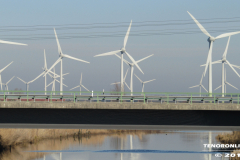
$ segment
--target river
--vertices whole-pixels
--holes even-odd
[[[216,153],[222,153],[219,151],[213,150],[209,150],[209,148],[205,148],[203,144],[219,144],[215,137],[219,134],[232,133],[227,131],[198,131],[200,130],[192,131],[166,131],[168,130],[158,131],[140,131],[134,132],[120,131],[116,131],[112,134],[102,134],[98,135],[89,134],[78,137],[79,136],[69,136],[61,138],[44,140],[31,144],[26,144],[18,145],[11,149],[12,150],[3,152],[1,159],[4,160],[16,159],[37,160],[78,160],[127,160],[157,160],[161,159],[168,160],[176,159],[181,160],[208,160],[223,159],[215,156]],[[225,159],[230,159],[226,157]]]

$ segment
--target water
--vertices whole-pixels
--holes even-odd
[[[154,133],[137,131],[128,133],[124,132],[118,132],[109,134],[95,135],[92,134],[81,137],[75,137],[71,136],[60,139],[54,139],[44,140],[34,144],[21,145],[16,147],[10,152],[9,151],[4,153],[2,158],[3,160],[14,159],[23,159],[46,160],[80,160],[128,160],[157,160],[162,159],[167,160],[168,159],[188,160],[192,159],[197,160],[209,160],[222,159],[215,156],[215,154],[221,152],[212,150],[210,153],[208,148],[204,148],[204,144],[208,144],[210,136],[211,144],[220,144],[215,138],[218,134],[226,133],[226,131],[222,132],[218,131],[166,131],[158,133]]]

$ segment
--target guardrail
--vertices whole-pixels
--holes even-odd
[[[224,97],[222,97],[222,93],[212,93],[212,95],[210,98],[208,93],[192,93],[170,92],[132,92],[134,93],[128,92],[102,92],[96,91],[92,92],[84,91],[78,92],[80,91],[45,91],[0,91],[0,101],[30,101],[37,102],[35,101],[42,102],[72,102],[76,103],[77,102],[87,101],[92,102],[115,102],[122,103],[129,102],[133,103],[137,102],[146,103],[187,103],[191,104],[194,103],[235,103],[239,104],[239,98],[240,94],[236,93],[232,93],[224,94]]]

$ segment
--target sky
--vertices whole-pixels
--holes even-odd
[[[141,1],[112,1],[108,0],[94,1],[91,0],[87,1],[71,0],[67,1],[60,0],[42,1],[13,0],[11,1],[2,1],[0,8],[0,39],[9,41],[25,43],[29,46],[21,46],[4,44],[0,44],[0,49],[1,59],[0,68],[4,68],[10,62],[14,61],[8,68],[1,73],[3,83],[7,82],[12,76],[16,77],[9,84],[9,89],[12,90],[19,88],[25,90],[25,84],[16,78],[19,77],[25,81],[30,81],[43,72],[42,68],[44,64],[43,51],[46,50],[47,62],[49,68],[58,58],[57,44],[54,35],[53,27],[56,29],[63,53],[91,62],[89,64],[64,58],[63,61],[63,73],[70,73],[64,77],[64,82],[68,87],[62,88],[65,92],[79,84],[81,73],[83,74],[83,85],[90,90],[97,91],[109,91],[113,89],[111,83],[120,81],[120,60],[116,56],[94,57],[95,55],[111,51],[117,50],[122,48],[124,38],[130,22],[132,19],[132,25],[128,41],[126,47],[127,52],[136,60],[138,60],[149,55],[154,54],[155,55],[139,63],[144,75],[136,67],[133,72],[144,81],[155,79],[155,81],[145,84],[145,92],[199,92],[199,88],[191,89],[188,87],[199,84],[204,68],[199,66],[207,62],[208,47],[207,36],[202,33],[186,11],[188,11],[197,19],[212,36],[217,36],[223,33],[236,31],[240,31],[240,22],[239,9],[240,1],[236,0],[228,1],[219,0],[205,1],[176,0],[168,1],[159,1],[155,0]],[[231,37],[227,58],[230,63],[238,65],[240,57],[239,50],[240,34]],[[214,41],[213,48],[213,61],[220,60],[227,44],[227,37]],[[221,64],[213,65],[213,90],[221,84]],[[240,78],[232,71],[230,67],[225,65],[227,69],[227,81],[233,85],[240,89]],[[30,84],[29,90],[44,90],[44,78],[42,77]],[[135,76],[133,82],[133,90],[137,92],[141,91],[141,84]],[[237,93],[239,91],[227,85],[227,93]],[[208,73],[203,79],[203,84],[208,90]],[[56,73],[60,73],[60,65],[56,65]],[[130,80],[130,74],[128,73],[126,80],[129,86]],[[129,67],[124,64],[124,74]],[[48,84],[53,80],[48,76]],[[221,88],[213,92],[221,92]],[[130,61],[125,54],[123,57]],[[55,86],[59,91],[59,84]],[[51,90],[50,86],[47,90]]]

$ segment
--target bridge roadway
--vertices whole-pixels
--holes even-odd
[[[0,127],[15,126],[34,126],[48,125],[57,126],[62,125],[66,127],[69,126],[75,126],[89,128],[85,126],[96,126],[94,128],[98,128],[97,126],[104,126],[109,125],[120,126],[124,126],[129,129],[133,126],[132,129],[143,128],[140,126],[171,126],[177,129],[177,126],[207,127],[211,126],[216,128],[223,127],[232,128],[240,127],[240,121],[238,118],[240,115],[239,97],[227,97],[223,98],[219,97],[162,97],[158,97],[154,99],[153,97],[142,97],[134,98],[134,101],[126,97],[120,97],[115,95],[114,99],[108,100],[102,97],[85,97],[85,100],[79,98],[84,98],[84,96],[74,97],[72,95],[64,96],[62,100],[58,98],[54,97],[42,100],[41,98],[36,96],[32,99],[33,95],[29,95],[25,100],[23,95],[21,99],[8,96],[0,102]]]

